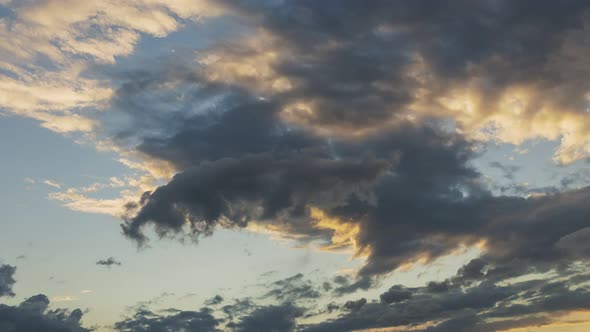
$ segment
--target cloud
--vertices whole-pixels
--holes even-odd
[[[222,331],[217,328],[219,321],[212,316],[210,309],[204,308],[199,311],[184,311],[172,309],[167,310],[168,315],[161,315],[150,311],[146,309],[140,309],[134,313],[133,317],[120,321],[114,324],[114,329],[122,332],[153,331],[204,331],[211,332]]]
[[[91,331],[91,329],[84,328],[80,326],[81,319],[83,315],[82,311],[78,309],[71,311],[64,309],[48,309],[49,301],[45,295],[40,294],[27,299],[17,306],[9,306],[4,304],[0,304],[0,327],[3,331],[26,332],[40,331],[55,332],[82,332]]]
[[[255,92],[285,100],[281,114],[287,119],[333,135],[363,135],[386,127],[407,116],[426,121],[429,117],[450,118],[462,132],[474,138],[519,144],[528,139],[542,138],[561,141],[554,157],[558,163],[569,163],[588,155],[588,137],[586,110],[588,86],[582,68],[588,49],[582,41],[586,38],[588,5],[574,0],[562,6],[548,1],[527,1],[516,4],[509,1],[466,3],[458,1],[446,6],[434,6],[425,0],[410,3],[379,1],[363,6],[350,0],[335,6],[305,1],[304,2],[231,4],[261,32],[253,37],[225,44],[206,53],[204,64],[209,65],[209,79],[234,83],[248,87]],[[446,19],[459,11],[469,14],[454,21]]]
[[[15,295],[12,289],[15,282],[14,276],[15,270],[16,272],[16,267],[4,264],[0,266],[0,297],[5,296],[13,296]]]
[[[364,298],[361,298],[361,299],[353,301],[354,300],[348,301],[346,302],[343,307],[344,308],[351,311],[356,311],[361,309],[367,302],[368,301]]]
[[[396,285],[381,295],[382,302],[351,301],[348,310],[339,316],[316,324],[303,324],[299,326],[302,331],[342,331],[402,327],[412,327],[417,331],[498,331],[512,328],[542,326],[557,322],[571,310],[586,310],[590,304],[590,294],[586,284],[589,276],[584,271],[581,276],[564,270],[554,279],[538,279],[531,277],[523,281],[508,282],[508,279],[497,280],[490,272],[477,276],[477,280],[466,281],[465,271],[472,269],[479,261],[468,263],[456,275],[442,282],[450,286],[446,289],[433,292],[430,286],[407,288]],[[387,301],[392,294],[398,295],[404,290],[404,295],[392,301]]]
[[[112,257],[108,257],[110,258],[100,260],[96,262],[97,265],[101,265],[110,268],[115,265],[120,266],[123,264]]]
[[[389,304],[394,303],[401,302],[405,300],[410,299],[412,295],[411,291],[400,285],[396,285],[391,287],[388,291],[380,295],[381,302]]]
[[[50,302],[46,295],[40,294],[26,299],[18,305],[14,306],[0,303],[0,331],[23,332],[45,331],[50,332],[88,332],[92,330],[81,327],[81,321],[83,314],[79,308],[72,311],[64,309],[48,309]],[[15,296],[12,288],[16,281],[13,276],[17,268],[9,265],[0,265],[0,297],[5,296]]]
[[[296,327],[296,319],[302,316],[305,310],[287,302],[279,304],[261,306],[254,303],[247,298],[235,299],[234,303],[226,305],[216,310],[208,307],[204,307],[195,311],[171,309],[166,309],[156,313],[145,307],[138,307],[132,316],[114,324],[113,329],[124,332],[149,331],[178,331],[183,330],[215,332],[220,331],[251,332],[258,331],[270,331],[285,332],[294,331]],[[220,302],[215,301],[214,305]]]
[[[590,227],[586,227],[577,231],[564,236],[556,243],[556,247],[566,250],[579,257],[585,258],[590,257]]]
[[[61,187],[61,185],[60,184],[55,182],[56,181],[48,180],[44,180],[43,183],[49,186],[60,189]]]
[[[505,215],[528,213],[526,208],[537,209],[542,199],[492,197],[470,165],[479,141],[497,140],[516,143],[533,138],[562,139],[555,159],[565,163],[581,158],[588,140],[583,111],[586,84],[575,70],[586,51],[578,42],[586,30],[586,4],[575,2],[562,6],[528,1],[518,4],[506,1],[434,6],[421,1],[411,4],[378,1],[367,6],[345,1],[337,7],[308,1],[276,3],[264,2],[247,3],[200,3],[187,7],[173,3],[161,6],[150,3],[83,5],[72,6],[66,15],[57,16],[54,3],[20,6],[13,38],[34,38],[17,29],[26,20],[47,28],[48,40],[59,41],[37,49],[53,61],[64,64],[63,78],[74,82],[89,68],[70,59],[82,54],[97,62],[108,62],[131,52],[141,33],[162,37],[179,28],[178,18],[224,15],[238,16],[257,33],[164,61],[135,72],[117,72],[110,78],[119,84],[94,95],[69,103],[50,102],[58,113],[97,105],[108,99],[108,116],[97,117],[109,142],[122,152],[129,148],[151,162],[162,162],[179,173],[167,184],[145,194],[139,202],[117,209],[124,201],[91,199],[77,192],[53,196],[75,210],[127,214],[123,228],[125,234],[141,243],[146,242],[145,226],[153,225],[159,236],[186,234],[192,237],[211,234],[216,227],[246,227],[253,222],[301,241],[318,241],[327,251],[353,247],[357,256],[368,257],[362,275],[379,275],[417,261],[429,262],[462,246],[487,245],[492,251],[502,240],[500,215],[483,216],[501,206]],[[71,37],[95,29],[103,33],[80,40]],[[446,18],[458,9],[469,14],[450,23]],[[388,246],[388,234],[398,233],[399,245]],[[109,85],[103,81],[91,81],[88,91]],[[572,218],[566,231],[573,233],[579,224]],[[547,200],[564,201],[562,195],[548,195]],[[18,76],[36,78],[18,67]],[[64,93],[42,93],[38,96],[69,95]],[[546,239],[548,248],[553,248],[556,241]],[[516,249],[504,256],[518,257]],[[30,51],[14,57],[31,57]],[[518,227],[515,236],[525,239]],[[565,81],[562,73],[573,74]],[[92,44],[98,37],[101,47]],[[583,190],[569,196],[584,195]]]
[[[379,296],[380,300],[350,300],[340,304],[330,303],[327,311],[312,312],[283,298],[267,298],[278,302],[272,304],[258,305],[248,298],[236,299],[231,303],[219,308],[204,307],[196,310],[180,310],[171,308],[155,312],[147,307],[153,300],[135,308],[133,315],[114,324],[113,328],[118,331],[175,331],[182,330],[247,332],[252,331],[344,331],[385,328],[413,328],[417,331],[476,331],[489,332],[511,328],[540,326],[557,324],[571,312],[590,310],[590,291],[587,286],[590,276],[582,265],[564,267],[552,270],[552,274],[541,277],[532,274],[535,270],[523,265],[490,263],[478,257],[461,267],[454,276],[436,283],[445,287],[434,288],[432,283],[416,287],[393,286]],[[48,300],[41,295],[19,305],[29,311],[45,311]],[[499,274],[498,270],[519,270],[518,276],[525,276],[517,281],[510,273]],[[310,298],[309,308],[314,308],[325,299],[315,296]],[[303,278],[298,275],[282,280],[280,284],[290,284]],[[337,316],[324,316],[329,313],[338,313]],[[270,288],[277,286],[275,282],[269,284]]]
[[[135,1],[88,3],[82,4],[72,0],[62,1],[46,1],[21,3],[12,2],[5,5],[15,14],[3,18],[0,22],[0,37],[7,42],[0,46],[0,89],[4,92],[0,97],[0,106],[9,113],[39,120],[42,126],[57,132],[92,132],[98,129],[100,123],[93,118],[92,111],[106,108],[113,92],[108,82],[89,74],[88,70],[98,64],[114,64],[118,58],[130,55],[143,35],[163,37],[177,30],[187,22],[193,22],[198,18],[222,15],[223,9],[205,1],[189,1],[181,0],[158,4],[151,1]]]
[[[320,290],[310,281],[304,279],[304,274],[299,273],[290,277],[276,281],[267,286],[270,290],[263,296],[267,298],[270,297],[282,302],[294,303],[302,300],[318,298],[321,296]]]
[[[215,296],[205,301],[205,305],[209,306],[213,306],[221,303],[225,300],[224,299],[221,295],[215,295]]]
[[[546,139],[560,143],[553,156],[555,163],[568,164],[588,157],[590,149],[587,67],[588,3],[584,1],[451,1],[447,3],[384,1],[300,1],[229,1],[156,4],[150,1],[90,4],[26,3],[13,8],[18,15],[0,22],[0,32],[11,47],[0,47],[0,86],[9,93],[0,97],[0,106],[11,113],[36,119],[49,129],[60,132],[82,131],[121,156],[122,163],[164,182],[132,200],[91,200],[84,190],[70,190],[50,196],[75,210],[124,214],[123,233],[141,245],[148,241],[148,230],[153,229],[159,237],[197,238],[210,235],[219,227],[271,231],[304,244],[312,243],[327,251],[349,250],[365,262],[354,278],[334,280],[334,296],[370,289],[394,271],[456,253],[463,247],[478,247],[482,254],[449,279],[411,288],[395,285],[373,301],[345,302],[340,316],[304,328],[310,331],[336,331],[409,325],[429,331],[483,331],[552,323],[563,311],[587,309],[588,290],[572,278],[579,276],[572,266],[588,262],[588,224],[590,187],[572,186],[579,177],[565,178],[561,190],[545,190],[523,197],[494,194],[472,162],[490,141],[519,145],[528,140]],[[131,54],[142,35],[164,37],[200,15],[236,18],[252,32],[207,48],[148,63],[138,63],[138,70],[104,73],[104,65]],[[272,284],[266,298],[282,302],[261,307],[244,298],[225,305],[220,310],[235,330],[292,330],[303,313],[295,302],[316,299],[319,288],[298,275]],[[198,328],[215,330],[222,324],[211,310],[159,313],[140,311],[117,326],[130,331],[144,325],[159,329]],[[510,282],[540,272],[552,272],[572,284],[563,285],[540,281]],[[517,168],[493,163],[510,181]],[[111,257],[96,264],[108,266],[119,264]],[[505,192],[531,190],[514,186]]]
[[[277,305],[261,307],[256,309],[246,316],[238,323],[233,327],[235,332],[275,331],[278,332],[286,332],[293,331],[296,325],[295,320],[303,314],[304,310],[291,304],[285,304],[281,305]]]
[[[442,256],[453,254],[461,247],[478,246],[493,259],[503,261],[518,259],[534,264],[551,264],[563,259],[564,263],[574,258],[555,246],[559,239],[584,227],[585,207],[582,203],[588,192],[587,188],[526,198],[493,195],[471,163],[482,147],[477,142],[434,121],[426,123],[403,119],[381,131],[358,137],[328,136],[306,127],[287,121],[281,116],[283,100],[277,97],[261,99],[234,85],[208,82],[199,70],[180,70],[182,63],[167,69],[161,68],[138,76],[130,75],[117,96],[118,103],[129,107],[119,109],[146,128],[153,126],[160,130],[135,131],[125,127],[123,139],[140,141],[136,148],[153,159],[168,161],[180,171],[169,182],[146,194],[135,204],[130,204],[123,228],[126,235],[142,244],[148,239],[143,230],[152,225],[160,237],[176,236],[196,238],[212,234],[216,227],[241,228],[254,224],[304,242],[318,242],[329,251],[353,246],[356,256],[367,258],[357,281],[338,291],[343,293],[370,288],[372,278],[418,262],[428,263]],[[137,104],[145,94],[167,98],[175,93],[169,87],[192,89],[195,99],[189,98],[172,105],[174,111],[163,113],[166,103]],[[164,85],[158,78],[174,83]],[[197,99],[211,102],[197,103]]]

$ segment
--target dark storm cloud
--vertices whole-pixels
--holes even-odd
[[[110,258],[100,260],[96,262],[96,265],[101,265],[110,268],[113,266],[120,266],[123,264],[119,261],[118,261],[113,257],[108,257]]]
[[[148,159],[166,161],[178,172],[170,181],[128,205],[123,234],[143,244],[147,240],[146,229],[151,226],[160,237],[210,235],[216,227],[246,227],[252,220],[304,241],[318,240],[329,245],[335,230],[318,228],[308,209],[314,206],[344,226],[354,226],[356,248],[366,255],[366,261],[356,278],[339,277],[323,290],[339,296],[376,286],[376,280],[405,264],[432,260],[455,252],[458,247],[480,245],[484,253],[446,280],[432,281],[421,287],[392,286],[377,298],[329,304],[328,310],[340,315],[314,325],[296,326],[305,313],[298,301],[321,301],[322,284],[315,285],[299,275],[270,284],[264,300],[279,303],[261,306],[248,299],[229,300],[211,310],[153,312],[139,307],[134,316],[114,324],[119,331],[216,331],[226,328],[236,331],[345,331],[396,326],[414,327],[436,321],[443,322],[424,331],[455,331],[488,332],[516,327],[549,324],[567,311],[590,309],[585,276],[574,268],[576,262],[588,263],[589,251],[590,186],[571,190],[585,184],[580,176],[565,177],[560,190],[538,190],[527,197],[495,196],[471,164],[481,147],[465,136],[460,119],[451,119],[440,99],[465,86],[483,95],[473,120],[476,124],[493,117],[497,100],[506,89],[521,85],[542,93],[522,110],[519,120],[536,119],[550,98],[552,105],[585,109],[588,84],[570,57],[586,59],[585,20],[590,3],[580,0],[485,0],[481,1],[313,0],[283,1],[221,1],[246,23],[265,31],[264,44],[230,41],[199,52],[219,56],[218,67],[201,64],[182,55],[136,72],[117,73],[118,88],[102,130],[120,147],[130,148]],[[48,302],[40,298],[17,307],[0,306],[0,313],[11,308],[13,317],[34,312],[45,321]],[[244,77],[235,72],[225,77],[228,62],[248,63],[262,74]],[[508,284],[506,280],[537,272],[553,272],[561,281],[535,280]],[[59,324],[79,324],[80,311],[58,318]],[[0,295],[10,295],[12,283],[0,274]],[[509,181],[518,168],[493,163]],[[425,114],[407,117],[415,103],[427,104]],[[292,83],[288,90],[269,88],[281,78]],[[531,193],[530,189],[508,185],[504,192]],[[274,54],[269,64],[257,62],[264,52]],[[96,263],[110,267],[119,263],[111,258]],[[205,304],[213,306],[221,302],[216,297]]]
[[[16,267],[4,264],[0,266],[0,297],[7,296],[13,296],[15,295],[12,288],[15,283],[14,274],[16,270]]]
[[[570,190],[574,180],[564,179],[563,190],[545,190],[526,197],[495,196],[471,164],[481,147],[462,135],[461,124],[445,122],[442,107],[429,110],[429,118],[416,120],[402,117],[424,91],[433,101],[474,78],[483,97],[480,118],[491,116],[495,108],[490,106],[508,85],[523,84],[549,90],[556,105],[581,104],[588,84],[573,84],[577,76],[562,74],[560,55],[571,30],[581,29],[587,1],[409,1],[303,1],[232,2],[227,4],[272,35],[265,48],[278,56],[270,68],[277,77],[288,79],[294,86],[284,91],[267,91],[263,77],[234,78],[214,82],[207,74],[209,69],[178,57],[178,62],[136,73],[125,73],[113,103],[119,115],[127,121],[114,127],[115,141],[149,158],[169,162],[179,171],[171,180],[130,205],[123,227],[125,235],[143,244],[147,239],[146,228],[152,227],[160,237],[210,235],[216,227],[246,227],[252,220],[304,241],[319,240],[329,244],[335,230],[319,229],[308,208],[315,207],[345,226],[354,226],[357,250],[366,254],[366,262],[355,279],[333,279],[332,295],[342,295],[374,287],[376,280],[405,264],[431,260],[454,253],[458,247],[480,245],[483,256],[468,263],[454,277],[412,289],[396,284],[375,300],[344,302],[330,307],[331,312],[341,307],[340,316],[319,324],[300,327],[306,331],[339,331],[444,322],[426,331],[486,331],[553,322],[562,311],[587,309],[588,290],[576,282],[551,290],[543,287],[548,281],[507,284],[501,281],[537,272],[553,272],[568,280],[577,275],[572,266],[589,258],[588,237],[590,187]],[[263,307],[243,298],[219,308],[229,327],[239,331],[292,331],[303,314],[296,301],[317,299],[322,286],[303,282],[300,275],[271,284],[265,299],[286,303]],[[260,52],[241,41],[220,45],[210,51],[225,61],[246,61]],[[147,312],[120,324],[165,324],[172,327],[181,317]],[[208,324],[213,329],[220,328],[213,312],[186,312],[178,324]],[[297,113],[285,121],[285,109],[297,103],[311,103],[314,111]],[[544,101],[534,101],[523,116],[533,118]],[[509,181],[518,169],[494,163]],[[410,73],[420,61],[424,62],[425,72]]]
[[[392,210],[398,206],[409,209],[422,203],[445,207],[446,200],[453,203],[461,197],[461,187],[472,187],[478,175],[466,164],[472,154],[472,146],[462,138],[431,127],[422,127],[406,122],[392,130],[360,141],[355,141],[321,138],[299,128],[289,128],[278,119],[272,102],[258,100],[240,95],[237,100],[222,100],[216,103],[215,111],[195,114],[195,126],[187,125],[186,134],[158,138],[159,143],[148,149],[150,140],[144,140],[141,149],[154,157],[171,161],[184,171],[176,175],[170,183],[144,195],[137,214],[127,219],[124,228],[125,234],[141,242],[146,239],[142,231],[144,225],[154,225],[160,237],[181,232],[188,219],[192,234],[210,234],[216,225],[244,227],[250,219],[267,220],[280,225],[287,232],[306,235],[310,238],[329,238],[329,232],[313,229],[305,210],[310,205],[328,210],[347,219],[364,218],[368,215],[376,215],[378,220],[391,222]],[[452,238],[447,247],[439,246],[429,250],[433,256],[451,251]],[[210,145],[228,157],[207,153]],[[249,114],[253,112],[257,115],[235,120],[233,114]],[[362,225],[362,234],[371,232],[370,221]],[[364,280],[354,289],[370,287],[369,280]],[[249,136],[241,133],[255,133],[253,140],[257,144],[251,145]],[[381,249],[373,243],[361,241],[362,245]],[[157,151],[176,151],[173,157]],[[407,252],[412,252],[412,247],[402,243]],[[419,218],[427,209],[421,207]],[[370,201],[377,197],[377,204]],[[395,264],[382,269],[391,269]]]
[[[583,105],[587,84],[573,85],[553,67],[569,32],[582,28],[589,4],[581,0],[557,2],[549,0],[535,1],[466,1],[460,0],[435,3],[426,0],[412,1],[318,1],[298,1],[270,2],[266,1],[238,2],[227,1],[227,6],[237,9],[242,16],[251,18],[252,24],[265,29],[275,39],[269,44],[284,55],[272,66],[278,75],[294,82],[294,88],[280,96],[286,100],[307,100],[316,103],[318,112],[307,116],[310,123],[355,128],[380,124],[394,113],[402,112],[420,93],[421,81],[433,76],[444,79],[442,86],[428,86],[428,92],[435,96],[448,87],[475,76],[485,81],[480,88],[488,92],[485,97],[492,101],[505,86],[515,83],[532,83],[550,88],[559,85],[567,86],[556,98],[558,103]],[[230,58],[240,59],[258,51],[236,43],[222,47],[220,53]],[[417,77],[406,74],[416,62],[416,57],[426,62],[430,71]]]
[[[48,309],[50,301],[45,295],[40,294],[27,299],[17,306],[11,306],[0,304],[0,331],[21,332],[35,332],[39,331],[48,332],[89,332],[91,329],[84,328],[80,325],[83,314],[80,309],[69,311],[65,309]]]
[[[269,155],[249,156],[241,159],[226,158],[213,162],[205,162],[176,175],[167,185],[160,187],[146,198],[139,213],[127,222],[123,228],[126,235],[141,242],[145,240],[141,230],[144,225],[154,223],[160,236],[164,236],[171,232],[180,232],[186,220],[190,221],[191,231],[195,234],[210,234],[215,226],[227,218],[230,226],[245,227],[250,219],[257,217],[263,220],[278,217],[283,213],[295,217],[302,216],[307,204],[313,202],[320,204],[327,198],[346,194],[375,180],[384,170],[387,165],[386,161],[372,160],[352,161],[306,158],[304,156],[278,160]]]
[[[355,140],[320,137],[300,128],[287,126],[276,117],[275,102],[249,97],[242,92],[235,97],[219,100],[211,112],[197,112],[193,120],[185,119],[186,127],[177,134],[142,140],[141,150],[156,158],[171,161],[182,170],[169,183],[143,196],[137,214],[129,217],[123,227],[126,235],[142,242],[146,239],[142,228],[152,224],[160,237],[182,233],[188,219],[191,235],[211,234],[215,226],[245,227],[250,219],[273,223],[287,233],[305,235],[310,239],[329,240],[330,232],[314,228],[305,208],[315,205],[340,219],[359,224],[358,245],[371,253],[361,273],[366,276],[386,273],[409,261],[423,257],[431,259],[450,253],[459,245],[472,245],[484,239],[496,259],[517,259],[550,262],[567,255],[555,245],[561,238],[579,230],[587,224],[583,216],[587,210],[581,202],[587,194],[587,189],[524,199],[517,197],[495,197],[483,186],[479,174],[468,164],[474,156],[474,145],[460,136],[436,128],[436,122],[427,126],[404,122],[388,131]],[[362,279],[342,292],[370,288],[370,279]],[[565,221],[559,224],[555,223],[556,214]],[[236,119],[237,114],[253,115]],[[255,133],[251,142],[247,133]]]

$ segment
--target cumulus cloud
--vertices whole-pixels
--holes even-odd
[[[123,230],[128,237],[145,244],[147,227],[151,225],[159,237],[179,235],[195,238],[212,234],[216,227],[263,227],[302,241],[316,241],[329,250],[352,246],[356,256],[367,258],[357,281],[339,290],[343,293],[370,288],[372,278],[418,262],[428,263],[461,247],[478,246],[495,261],[521,260],[541,266],[558,262],[569,262],[575,257],[557,246],[558,240],[584,227],[586,188],[525,198],[493,195],[471,162],[481,149],[481,135],[469,130],[469,123],[440,102],[429,104],[428,112],[417,109],[420,88],[433,93],[438,101],[451,90],[422,84],[415,76],[416,53],[429,71],[421,76],[448,79],[450,85],[480,87],[467,82],[474,75],[490,81],[490,90],[502,89],[498,81],[515,80],[516,84],[529,84],[527,75],[517,75],[535,66],[550,65],[540,56],[524,57],[533,51],[558,56],[567,32],[581,27],[582,16],[562,21],[562,14],[584,11],[579,3],[561,7],[550,28],[534,24],[553,14],[551,2],[538,11],[530,11],[532,3],[517,5],[508,2],[464,4],[464,9],[478,15],[465,18],[461,29],[443,19],[453,8],[435,6],[426,12],[426,4],[403,5],[397,2],[378,2],[361,8],[349,1],[339,8],[350,15],[347,26],[327,24],[323,19],[331,16],[336,23],[343,19],[331,6],[305,2],[274,4],[237,5],[236,11],[264,30],[272,53],[269,74],[292,81],[292,87],[269,91],[264,74],[243,78],[241,69],[213,77],[218,67],[229,68],[262,55],[239,40],[210,50],[197,67],[191,59],[128,75],[115,96],[116,111],[131,119],[127,126],[112,129],[120,145],[135,142],[135,149],[150,158],[171,163],[178,172],[167,184],[145,194],[134,204],[129,204]],[[512,40],[479,43],[472,38],[475,31],[491,38],[494,31],[510,31]],[[534,28],[532,33],[509,20],[520,12]],[[394,54],[380,54],[386,44],[401,42]],[[533,44],[525,49],[505,47],[504,43],[518,45],[526,41]],[[551,38],[540,40],[535,36],[546,31]],[[458,47],[448,48],[443,40],[452,40]],[[483,110],[473,109],[474,116],[483,116]],[[441,27],[440,32],[427,29],[430,25]],[[181,99],[175,97],[180,89],[186,93]],[[484,13],[490,17],[489,23],[480,17]],[[296,13],[307,13],[304,22]],[[464,49],[459,58],[454,50]],[[411,40],[425,40],[416,46]],[[307,104],[296,110],[291,106]],[[525,134],[531,130],[514,129]],[[454,121],[450,128],[445,119]],[[263,14],[253,15],[255,8]]]

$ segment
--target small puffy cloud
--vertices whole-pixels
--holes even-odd
[[[117,261],[114,257],[110,257],[106,259],[102,259],[96,262],[96,265],[99,265],[104,266],[110,268],[113,266],[120,266],[123,264],[119,261]]]

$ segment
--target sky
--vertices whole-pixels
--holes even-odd
[[[386,1],[382,0],[101,0],[0,0],[0,332],[103,332],[335,332],[360,331],[475,332],[582,332],[590,330],[590,207],[590,71],[590,2],[579,0]]]

